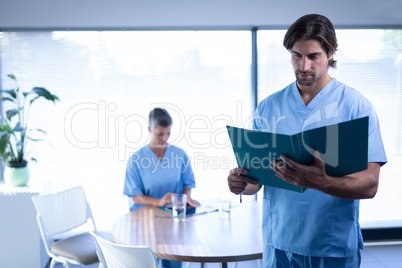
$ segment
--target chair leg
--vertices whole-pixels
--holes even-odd
[[[55,268],[56,266],[56,262],[53,258],[51,259],[50,268]]]
[[[50,264],[51,264],[52,259],[51,256],[45,266],[45,268],[50,268]]]
[[[223,268],[228,268],[228,263],[226,262],[222,262],[221,264],[220,262],[220,267]]]

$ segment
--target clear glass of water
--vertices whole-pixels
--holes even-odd
[[[221,218],[224,219],[228,219],[230,218],[231,202],[230,200],[224,199],[220,199],[219,202],[219,213]]]
[[[187,195],[185,194],[172,194],[171,197],[172,204],[173,218],[175,222],[177,222],[184,221],[186,217],[186,213]]]

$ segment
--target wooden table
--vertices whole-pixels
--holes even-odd
[[[156,216],[172,216],[169,213],[153,207],[145,207],[131,212],[117,219],[112,226],[112,236],[116,243],[128,245],[141,245],[150,247],[158,258],[177,261],[190,262],[221,262],[223,267],[227,267],[227,262],[232,262],[261,259],[263,246],[262,247],[261,206],[260,202],[249,202],[232,206],[230,219],[221,219],[218,212],[213,212],[206,214],[189,217],[183,222],[174,222],[172,218],[162,218]]]

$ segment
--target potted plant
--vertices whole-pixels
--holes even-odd
[[[6,167],[4,178],[6,182],[16,186],[25,186],[29,180],[28,159],[28,153],[26,149],[27,142],[33,142],[42,141],[44,138],[39,138],[33,135],[46,135],[46,132],[40,129],[36,129],[30,128],[28,122],[30,109],[33,103],[39,99],[43,99],[54,102],[59,100],[57,96],[52,94],[43,87],[35,87],[29,92],[22,92],[18,86],[16,75],[10,74],[7,76],[13,80],[15,85],[13,89],[5,90],[0,90],[0,97],[3,113],[1,114],[0,131],[0,153],[2,160]],[[37,161],[32,156],[30,160]]]

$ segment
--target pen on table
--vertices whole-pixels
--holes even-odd
[[[215,210],[200,212],[202,213],[198,213],[187,215],[185,216],[188,217],[194,216],[207,214],[209,213],[218,211],[218,209],[213,209]],[[165,216],[167,215],[155,215],[156,218],[172,218],[173,216],[174,215]]]
[[[155,215],[155,218],[173,218],[173,215],[168,216],[162,215]]]

